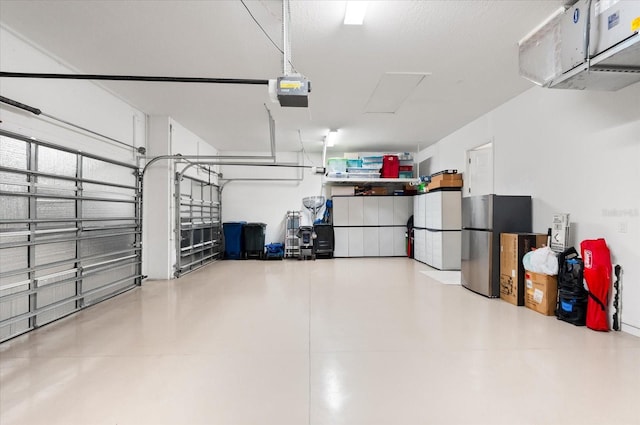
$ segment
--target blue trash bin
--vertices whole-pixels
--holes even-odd
[[[243,240],[243,228],[246,222],[227,222],[223,224],[223,228],[225,252],[225,259],[242,259],[244,255]]]

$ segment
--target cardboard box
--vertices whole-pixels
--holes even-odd
[[[371,195],[379,196],[383,195],[382,196],[389,194],[388,193],[387,187],[381,186],[373,186],[371,189]]]
[[[557,303],[557,276],[553,276],[525,271],[526,292],[525,293],[525,306],[542,314],[549,316],[554,315]]]
[[[427,191],[428,191],[440,188],[449,187],[453,187],[460,188],[464,185],[462,180],[440,180],[435,182],[431,181],[427,186]]]
[[[355,186],[350,186],[332,185],[331,188],[331,195],[334,196],[353,196],[355,193]]]
[[[435,182],[436,183],[444,181],[462,181],[462,174],[454,173],[456,174],[439,174],[431,177],[431,183]]]
[[[517,306],[524,306],[524,300],[525,288],[524,275],[525,271],[522,262],[523,256],[533,248],[538,248],[546,243],[546,235],[542,234],[524,233],[502,233],[500,236],[500,298],[508,302]]]

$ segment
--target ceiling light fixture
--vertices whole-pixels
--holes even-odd
[[[367,6],[368,6],[367,1],[347,1],[346,4],[344,23],[346,25],[362,25],[365,17]]]
[[[338,134],[338,130],[330,130],[327,136],[326,137],[326,143],[327,147],[331,147],[335,146]]]

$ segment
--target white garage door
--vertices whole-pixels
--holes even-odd
[[[178,174],[175,189],[177,210],[176,215],[179,221],[176,227],[180,232],[178,241],[175,270],[176,277],[200,267],[222,257],[223,252],[220,213],[221,204],[218,186],[210,182],[182,175],[181,180]]]
[[[65,316],[139,285],[141,281],[141,240],[140,197],[137,167],[0,130],[0,342]]]

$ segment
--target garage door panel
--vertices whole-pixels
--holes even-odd
[[[77,170],[77,158],[76,154],[44,146],[37,146],[37,171],[47,173],[70,177],[75,177]]]
[[[82,201],[82,218],[102,218],[106,219],[124,217],[135,217],[135,204],[133,203],[107,202],[103,201]]]
[[[88,158],[84,157],[82,161],[82,172],[83,178],[90,180],[103,181],[101,182],[123,185],[136,186],[136,176],[131,168],[127,168],[100,160],[92,158]]]
[[[71,218],[75,218],[76,214],[75,200],[65,200],[46,198],[38,198],[36,201],[36,219],[50,219]]]
[[[34,246],[35,256],[35,264],[38,265],[46,264],[65,260],[74,259],[76,255],[76,246],[75,241],[67,241],[65,242],[61,242],[38,245]]]
[[[19,192],[28,192],[28,183],[27,176],[24,174],[10,172],[4,171],[0,171],[0,191]]]
[[[2,208],[0,208],[0,220],[7,220],[24,219],[28,217],[29,211],[29,207],[28,198],[24,197],[17,197],[2,195],[0,195],[0,205],[2,205]]]
[[[48,142],[0,129],[0,167],[11,168],[0,171],[0,247],[0,342],[76,311],[84,306],[112,296],[136,285],[141,279],[140,261],[141,225],[137,203],[139,170],[135,166],[54,145]]]
[[[27,164],[28,157],[27,155],[29,144],[23,141],[3,136],[0,136],[0,166],[26,170],[28,163]]]

